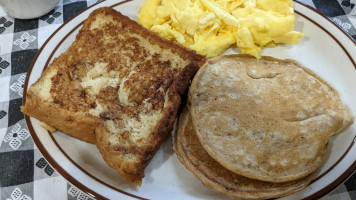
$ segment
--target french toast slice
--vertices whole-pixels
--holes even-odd
[[[109,167],[115,168],[122,177],[131,182],[140,185],[144,176],[144,170],[166,136],[172,129],[176,118],[182,95],[199,67],[206,61],[205,57],[170,41],[161,38],[132,20],[111,8],[104,7],[93,11],[83,25],[72,45],[49,65],[38,81],[31,86],[27,94],[22,111],[27,115],[34,117],[63,132],[84,141],[96,144]]]

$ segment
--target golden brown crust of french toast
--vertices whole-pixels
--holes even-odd
[[[39,120],[44,122],[49,125],[71,136],[79,139],[86,142],[94,144],[96,143],[95,127],[99,126],[99,121],[95,118],[89,115],[84,116],[69,111],[58,106],[56,106],[48,102],[41,101],[41,99],[34,97],[30,94],[27,97],[29,103],[21,109],[24,114],[31,116]]]
[[[161,38],[132,20],[111,8],[103,7],[92,12],[77,35],[76,39],[68,49],[51,63],[50,67],[46,69],[39,80],[29,89],[26,99],[26,103],[22,109],[25,114],[36,118],[55,128],[81,140],[96,143],[104,159],[108,165],[116,169],[121,176],[139,186],[143,177],[145,168],[156,152],[167,134],[172,130],[182,95],[185,91],[191,79],[199,68],[205,61],[205,57],[172,42]]]
[[[66,80],[59,81],[58,78],[63,77],[63,74],[56,63],[60,60],[56,58],[53,62],[53,67],[47,68],[45,70],[42,74],[40,79],[35,83],[31,87],[27,93],[25,100],[26,100],[25,105],[21,107],[21,111],[25,114],[34,117],[43,122],[69,135],[77,138],[83,141],[95,144],[96,142],[95,127],[99,125],[101,122],[91,115],[89,115],[85,112],[87,105],[84,104],[81,96],[77,91],[81,92],[78,88],[72,89],[79,86],[75,83],[70,84],[62,83]],[[47,88],[47,90],[60,90],[66,93],[70,93],[70,95],[63,94],[60,96],[68,99],[60,99],[55,98],[50,100],[44,98],[39,95],[41,89],[46,91],[46,82],[43,77],[50,77],[54,73],[58,74],[57,78],[52,76],[53,82],[52,84],[58,83],[52,88]],[[71,104],[67,103],[71,101]]]
[[[130,182],[133,182],[138,185],[141,185],[141,180],[144,176],[144,169],[148,164],[155,154],[159,148],[161,144],[167,135],[173,128],[174,122],[176,118],[178,110],[181,100],[180,96],[183,94],[189,83],[190,78],[195,74],[196,70],[193,66],[188,67],[179,75],[179,79],[172,83],[171,91],[170,89],[169,94],[169,100],[170,104],[162,111],[163,115],[166,117],[159,121],[155,127],[149,138],[147,144],[139,149],[135,148],[130,149],[140,155],[140,159],[136,161],[128,163],[122,162],[124,155],[119,151],[121,151],[120,147],[116,148],[113,146],[107,145],[108,136],[110,136],[105,133],[108,133],[107,127],[99,127],[96,129],[97,135],[97,144],[102,155],[105,160],[109,166],[118,170],[120,175]]]

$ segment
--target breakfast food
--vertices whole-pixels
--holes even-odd
[[[325,151],[325,146],[328,142],[329,137],[346,129],[354,121],[349,109],[341,100],[337,92],[327,83],[314,73],[292,60],[281,60],[269,57],[263,57],[259,61],[252,56],[236,55],[225,55],[210,60],[199,70],[194,78],[189,91],[189,101],[191,105],[192,124],[200,142],[209,155],[224,167],[237,174],[253,179],[277,183],[295,180],[302,178],[313,172],[322,164]]]
[[[189,48],[194,50],[198,53],[210,57],[214,57],[219,55],[232,45],[234,44],[241,49],[241,53],[245,54],[249,54],[259,58],[263,47],[272,47],[279,43],[292,44],[296,44],[305,35],[299,32],[293,31],[295,19],[292,0],[241,0],[237,1],[209,0],[145,0],[140,9],[138,17],[138,22],[155,32],[162,37],[175,41]]]
[[[108,165],[116,169],[121,176],[127,180],[139,185],[144,175],[144,169],[155,153],[166,136],[172,129],[180,103],[180,97],[186,89],[190,79],[205,61],[205,57],[179,45],[161,38],[125,16],[111,8],[104,7],[93,11],[83,25],[72,45],[46,68],[39,80],[31,86],[27,94],[25,105],[21,108],[25,114],[36,118],[55,128],[81,140],[96,144]]]
[[[317,173],[326,156],[330,137],[345,130],[354,121],[349,109],[341,100],[337,92],[327,83],[318,76],[293,60],[282,60],[270,57],[263,57],[258,60],[251,56],[245,55],[225,55],[208,60],[199,70],[193,80],[188,95],[188,101],[179,118],[178,129],[173,138],[174,149],[180,162],[190,171],[206,186],[233,199],[266,199],[282,197],[303,189],[310,183]]]
[[[234,173],[228,170],[222,166],[207,153],[201,144],[196,134],[192,125],[192,119],[187,107],[185,107],[179,118],[179,130],[175,136],[174,145],[174,149],[180,161],[206,186],[218,192],[235,199],[268,199],[280,197],[288,195],[306,187],[315,176],[317,171],[314,172],[298,180],[281,183],[274,183],[255,180],[244,177]],[[324,149],[323,158],[325,157],[327,144]]]

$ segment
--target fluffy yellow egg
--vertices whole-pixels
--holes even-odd
[[[296,44],[305,35],[299,32],[293,31],[295,19],[292,0],[146,0],[140,7],[138,18],[139,23],[155,32],[162,37],[175,41],[208,57],[214,57],[219,55],[232,45],[234,44],[241,49],[241,53],[245,53],[260,58],[260,53],[265,46],[272,47],[279,43]]]

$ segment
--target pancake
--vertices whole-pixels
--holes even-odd
[[[315,171],[322,163],[322,155],[326,144],[331,136],[344,130],[353,122],[353,117],[347,106],[343,104],[337,92],[327,83],[314,73],[292,60],[281,60],[270,57],[264,57],[259,60],[249,56],[239,55],[226,55],[211,59],[199,70],[190,87],[189,96],[193,126],[201,143],[206,151],[217,161],[226,168],[243,176],[263,181],[276,182],[285,182],[299,179]]]
[[[217,162],[208,154],[200,143],[194,131],[190,114],[186,106],[181,115],[179,121],[179,127],[174,144],[175,151],[179,159],[185,166],[189,170],[206,186],[233,199],[264,199],[275,198],[285,196],[300,190],[307,186],[316,174],[315,172],[299,180],[282,183],[275,183],[265,182],[247,178],[236,174],[228,170]],[[323,158],[325,154],[326,146],[324,147]]]

